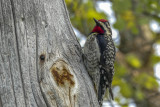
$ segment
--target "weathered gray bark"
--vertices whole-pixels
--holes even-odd
[[[73,32],[64,1],[62,0],[0,0],[0,106],[7,107],[73,107],[98,107],[98,103],[92,84],[83,64],[82,56],[81,52],[81,48]]]

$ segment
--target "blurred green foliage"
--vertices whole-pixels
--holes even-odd
[[[140,68],[141,66],[142,65],[140,60],[133,54],[129,54],[126,56],[126,60],[128,64],[135,68]]]
[[[69,10],[70,18],[71,21],[74,27],[76,28],[81,32],[86,35],[88,35],[92,29],[95,24],[93,20],[93,18],[99,19],[103,17],[104,18],[107,16],[102,12],[100,12],[96,11],[94,4],[92,0],[86,0],[86,2],[83,2],[83,0],[66,0],[66,3]]]
[[[138,82],[139,87],[147,89],[151,90],[149,89],[154,89],[158,88],[158,84],[155,80],[155,78],[154,78],[148,74],[146,73],[140,73],[140,74],[134,77],[133,80],[135,83]]]
[[[138,107],[158,107],[153,101],[159,100],[156,95],[152,98],[148,97],[150,93],[158,92],[158,88],[159,86],[155,78],[153,69],[154,65],[160,62],[160,57],[155,54],[153,46],[156,44],[160,43],[160,33],[154,32],[150,29],[149,25],[152,20],[156,21],[160,24],[160,0],[106,0],[112,3],[112,9],[115,13],[116,21],[112,26],[119,31],[120,35],[120,44],[117,46],[118,50],[116,58],[115,67],[115,75],[113,81],[113,87],[120,87],[119,95],[114,96],[117,103],[123,107],[127,107],[129,104],[131,98]],[[101,19],[107,19],[107,15],[97,9],[97,2],[102,1],[106,1],[104,0],[65,0],[69,11],[71,21],[74,27],[78,29],[82,33],[86,36],[90,33],[95,24],[92,18]],[[126,102],[122,104],[121,101],[122,97],[126,99]]]

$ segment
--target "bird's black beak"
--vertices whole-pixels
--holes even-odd
[[[93,18],[96,24],[96,25],[100,25],[99,21],[94,18]]]

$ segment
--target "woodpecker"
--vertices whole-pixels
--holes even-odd
[[[112,39],[112,33],[110,25],[108,21],[104,19],[96,20],[95,18],[94,20],[96,24],[96,25],[88,37],[85,43],[83,50],[84,58],[84,62],[86,66],[88,72],[92,80],[96,90],[98,99],[100,106],[102,106],[103,98],[105,94],[106,90],[108,90],[110,98],[109,96],[109,98],[113,100],[114,99],[113,96],[111,85],[112,85],[112,81],[114,73],[114,64],[116,51],[115,50],[115,46]]]

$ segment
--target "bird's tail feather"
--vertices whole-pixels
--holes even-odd
[[[109,90],[109,95],[111,100],[114,100],[114,96],[112,90],[112,88],[110,86],[108,90]]]
[[[110,81],[108,79],[106,75],[109,75],[107,71],[106,73],[106,70],[102,68],[100,70],[100,78],[98,92],[98,99],[100,106],[102,106],[103,100],[103,98],[105,94],[106,90],[107,90],[109,96],[109,100],[113,100],[114,99],[112,90]]]
[[[98,100],[100,107],[101,107],[103,102],[103,98],[105,93],[106,88],[104,89],[100,86],[99,85],[98,94]]]
[[[98,99],[100,107],[102,106],[103,100],[104,95],[106,91],[106,83],[104,77],[105,70],[102,68],[100,70],[100,78],[98,90]]]

